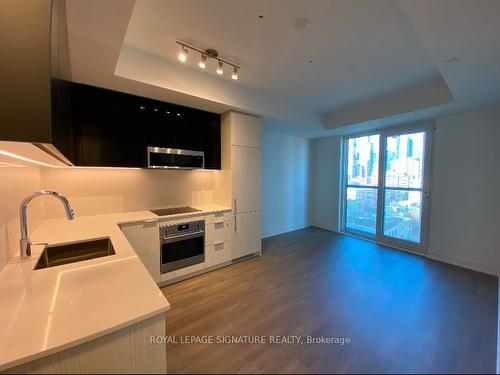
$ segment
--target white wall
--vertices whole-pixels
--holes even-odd
[[[431,205],[429,255],[449,262],[493,273],[500,271],[500,243],[498,234],[500,227],[500,107],[466,112],[445,116],[437,120],[437,129],[434,134],[431,181]]]
[[[308,225],[308,208],[310,169],[310,139],[278,133],[264,129],[262,135],[262,237],[267,237],[293,230],[302,228]]]
[[[436,120],[437,129],[434,134],[431,179],[430,235],[427,256],[447,262],[482,271],[496,274],[500,273],[500,243],[498,234],[500,230],[500,107],[465,112],[444,116]],[[313,182],[311,199],[312,211],[311,224],[332,230],[338,230],[340,159],[340,137],[316,139],[313,143],[314,153]]]
[[[311,201],[311,224],[323,228],[335,231],[338,231],[339,197],[340,165],[340,153],[341,137],[327,137],[313,140],[313,157]]]

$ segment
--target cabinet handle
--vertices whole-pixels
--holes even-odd
[[[237,229],[237,216],[236,214],[232,215],[234,216],[234,231],[238,230]]]
[[[233,199],[234,205],[234,211],[236,214],[237,210],[237,199]]]

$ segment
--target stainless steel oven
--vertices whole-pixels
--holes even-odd
[[[196,264],[204,262],[205,234],[205,224],[204,220],[176,224],[160,226],[161,262],[161,274]]]
[[[180,149],[153,147],[147,147],[147,163],[148,168],[175,169],[204,169],[204,152],[202,151],[184,150]]]

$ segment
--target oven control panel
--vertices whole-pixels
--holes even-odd
[[[161,237],[166,237],[166,238],[183,234],[195,233],[200,232],[204,232],[205,226],[205,220],[199,220],[197,221],[193,221],[179,224],[165,225],[160,227],[160,233]]]

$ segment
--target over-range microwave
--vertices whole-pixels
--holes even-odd
[[[204,169],[204,152],[200,151],[186,150],[169,148],[153,147],[147,147],[147,164],[148,168],[179,169]]]

